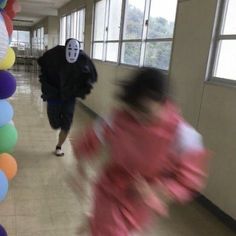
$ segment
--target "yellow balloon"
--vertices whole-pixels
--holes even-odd
[[[0,70],[5,70],[9,69],[14,65],[16,57],[15,58],[15,53],[13,49],[9,47],[7,51],[7,53],[5,57],[0,61]]]

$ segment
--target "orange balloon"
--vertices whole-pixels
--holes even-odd
[[[7,176],[8,180],[12,180],[15,176],[17,172],[17,163],[15,159],[9,154],[5,153],[1,154],[0,155],[0,170],[2,170],[5,174]]]

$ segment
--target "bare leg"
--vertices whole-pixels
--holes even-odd
[[[57,147],[62,147],[62,146],[64,143],[67,137],[69,132],[67,131],[61,130],[59,134],[59,137]]]
[[[63,156],[64,154],[61,149],[61,148],[65,141],[67,137],[69,132],[67,131],[61,130],[59,134],[58,142],[56,147],[55,154],[57,156]]]

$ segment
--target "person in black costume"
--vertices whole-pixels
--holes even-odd
[[[94,83],[97,81],[97,74],[95,66],[89,57],[81,50],[79,41],[75,39],[68,39],[65,46],[57,46],[44,53],[44,55],[38,59],[38,63],[41,69],[40,79],[42,94],[42,98],[47,104],[47,112],[50,125],[54,129],[60,129],[58,141],[55,151],[55,155],[59,156],[63,156],[62,146],[68,135],[72,123],[75,105],[75,101],[76,97],[84,99],[90,93]]]

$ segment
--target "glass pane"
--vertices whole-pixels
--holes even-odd
[[[71,37],[71,30],[70,32],[71,28],[71,17],[69,14],[66,18],[66,39],[67,39]]]
[[[110,0],[110,8],[109,17],[108,34],[108,40],[117,40],[119,39],[120,31],[121,12],[122,4],[122,0]]]
[[[17,31],[15,30],[14,29],[12,34],[11,38],[12,36],[11,40],[10,47],[17,47]]]
[[[30,32],[28,31],[18,31],[18,41],[20,42],[24,42],[29,43],[30,41]]]
[[[125,13],[124,30],[124,39],[141,39],[142,37],[143,21],[144,17],[145,1],[146,0],[127,0]]]
[[[78,33],[78,40],[82,42],[84,41],[84,37],[85,21],[85,10],[83,9],[84,10],[80,10],[78,13],[79,24]]]
[[[216,67],[215,76],[218,77],[227,79],[236,80],[236,68],[235,64],[236,58],[236,40],[225,40],[220,43],[218,58],[218,59]]]
[[[83,50],[84,50],[84,43],[81,43],[80,45],[80,49]]]
[[[122,46],[122,53],[121,62],[125,64],[135,65],[139,65],[140,60],[141,48],[141,43],[137,42],[124,42]]]
[[[66,17],[64,17],[62,18],[61,19],[60,34],[61,37],[60,41],[61,45],[65,45],[66,37]]]
[[[41,30],[41,39],[44,39],[44,27],[42,27]]]
[[[41,30],[41,50],[44,50],[44,27],[42,27]]]
[[[13,30],[12,36],[12,40],[10,41],[15,42],[19,41],[17,39],[17,31],[15,30]]]
[[[172,38],[174,29],[175,20],[177,5],[177,0],[152,0],[151,5],[149,22],[148,31],[148,38]]]
[[[104,40],[105,22],[105,9],[106,1],[104,0],[97,2],[95,6],[95,14],[94,31],[94,40]]]
[[[168,70],[169,68],[171,53],[172,42],[149,42],[146,44],[145,63],[144,61],[145,66],[150,66],[160,68],[158,69]]]
[[[119,45],[118,43],[107,43],[107,51],[106,60],[108,61],[117,62],[118,57],[118,53]]]
[[[96,59],[102,60],[103,58],[103,43],[94,43],[93,48],[93,58]]]
[[[224,21],[223,30],[223,34],[236,34],[236,4],[236,0],[229,0],[227,9],[226,14],[225,23]]]
[[[77,23],[77,14],[75,11],[73,14],[72,12],[71,18],[72,16],[71,21],[71,36],[72,38],[76,38]]]

